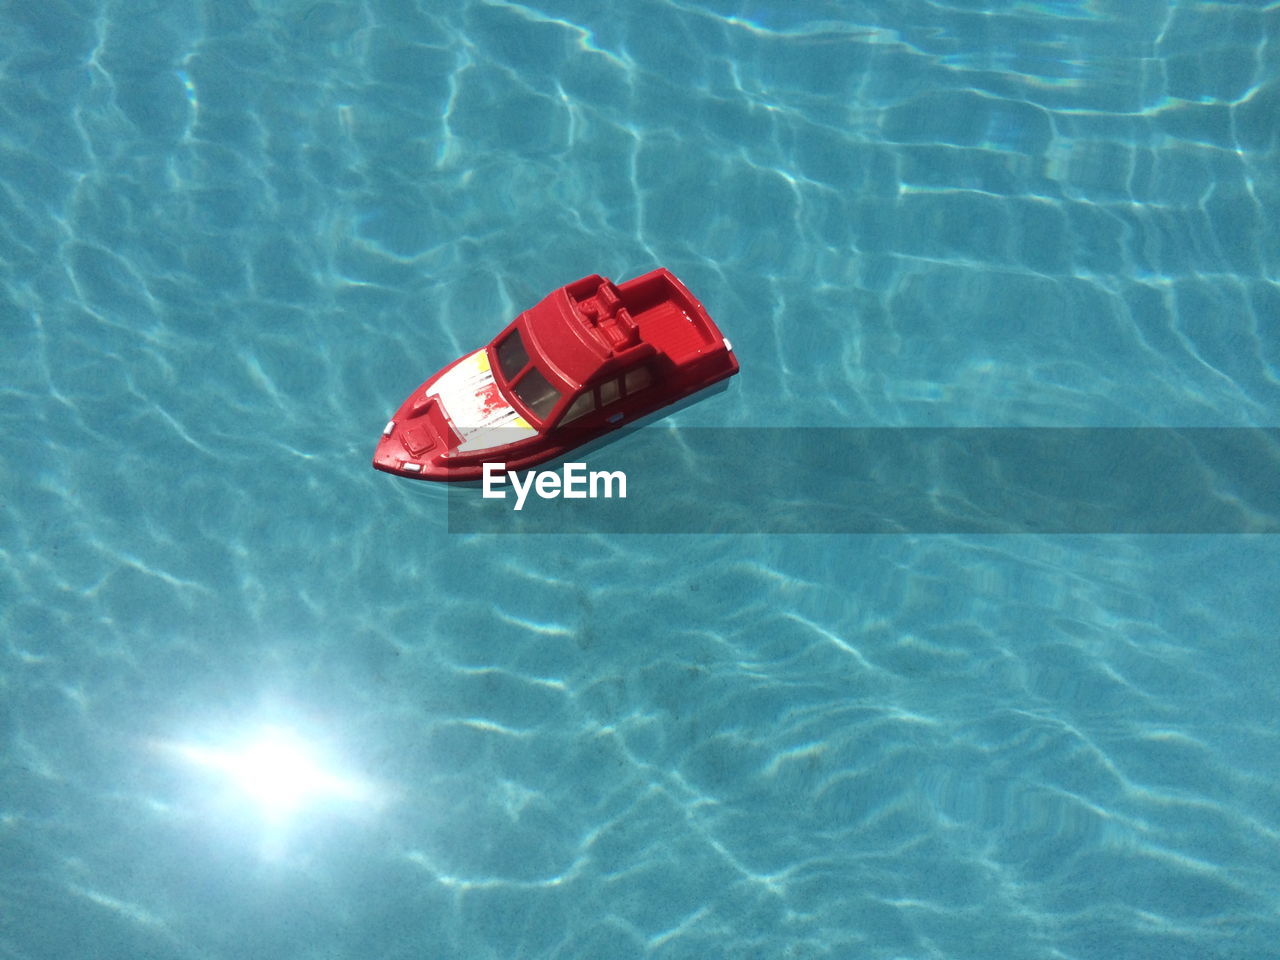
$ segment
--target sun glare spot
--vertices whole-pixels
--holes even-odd
[[[326,800],[367,801],[372,799],[370,787],[358,780],[339,775],[326,767],[308,744],[291,731],[269,726],[246,742],[234,748],[218,748],[187,744],[171,745],[178,754],[192,764],[224,775],[237,790],[253,800],[264,814],[273,817],[285,816],[296,812],[304,806]]]

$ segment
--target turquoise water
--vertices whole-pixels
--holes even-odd
[[[374,473],[368,462],[385,417],[419,382],[554,287],[595,271],[621,280],[664,264],[687,282],[732,339],[744,370],[725,394],[675,414],[661,429],[781,427],[1276,427],[1280,405],[1280,7],[1259,2],[898,2],[659,0],[614,3],[11,0],[0,6],[0,954],[5,960],[555,958],[1268,958],[1280,937],[1277,544],[1268,536],[499,536],[452,533],[440,491]]]

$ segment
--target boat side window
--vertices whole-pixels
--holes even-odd
[[[499,368],[505,379],[509,382],[529,363],[529,357],[518,331],[514,329],[498,346],[496,350]]]
[[[653,382],[652,371],[647,364],[628,371],[625,376],[625,388],[628,395],[634,394],[648,386]]]
[[[563,425],[571,422],[593,411],[595,407],[594,394],[592,390],[587,389],[572,402],[561,419],[560,424]]]
[[[544,420],[560,399],[561,394],[535,366],[529,368],[514,386],[514,391],[519,398],[539,420]]]
[[[599,389],[600,393],[600,405],[605,406],[617,400],[620,395],[620,386],[618,378],[613,378],[601,384]]]

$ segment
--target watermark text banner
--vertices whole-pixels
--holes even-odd
[[[659,423],[619,436],[603,446],[570,456],[596,470],[623,471],[628,479],[627,498],[531,501],[518,514],[502,501],[484,500],[476,488],[449,490],[449,527],[454,532],[531,533],[761,533],[835,534],[954,533],[1129,534],[1280,533],[1280,428],[772,428],[750,429],[679,428]]]

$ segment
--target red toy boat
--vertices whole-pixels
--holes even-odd
[[[479,480],[486,462],[504,464],[507,470],[525,469],[560,456],[617,428],[694,394],[737,373],[740,368],[731,348],[703,307],[671,272],[662,268],[618,285],[595,274],[558,289],[515,318],[489,345],[459,358],[430,378],[406,400],[385,427],[372,461],[376,469],[406,477],[443,481]]]

